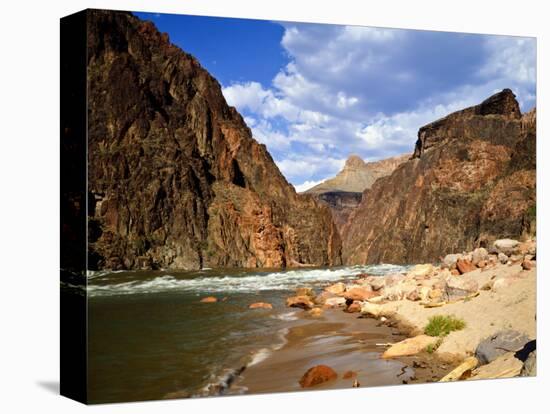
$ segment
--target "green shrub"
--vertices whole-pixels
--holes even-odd
[[[426,353],[427,351],[430,355],[431,354],[440,346],[442,342],[442,338],[440,337],[435,343],[431,344],[426,347]]]
[[[438,315],[429,319],[428,323],[424,329],[425,333],[430,336],[438,336],[440,337],[448,335],[450,332],[459,330],[463,329],[466,325],[464,321],[453,316],[443,315]]]

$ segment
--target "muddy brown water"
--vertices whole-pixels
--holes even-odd
[[[391,328],[377,325],[377,321],[357,318],[357,314],[346,314],[339,310],[325,312],[323,318],[307,319],[303,311],[285,307],[285,300],[298,287],[308,286],[320,292],[324,286],[340,281],[354,279],[358,273],[383,274],[404,271],[404,267],[387,265],[344,268],[298,269],[284,271],[264,270],[206,270],[198,272],[178,272],[172,271],[101,273],[91,275],[88,281],[88,374],[89,396],[92,403],[116,402],[232,394],[292,391],[300,389],[298,381],[309,367],[322,363],[332,366],[339,375],[338,380],[320,385],[314,389],[347,388],[353,382],[340,378],[346,370],[356,371],[361,386],[399,384],[413,377],[413,371],[400,361],[383,361],[379,357],[384,348],[375,344],[381,342],[394,342],[399,338]],[[248,310],[248,304],[259,301],[272,303],[273,310]],[[204,296],[216,296],[220,301],[212,304],[199,303]]]

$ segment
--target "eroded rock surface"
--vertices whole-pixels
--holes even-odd
[[[193,57],[169,42],[168,35],[159,32],[151,22],[144,22],[129,13],[93,10],[88,12],[89,168],[89,216],[90,268],[128,269],[169,268],[197,269],[203,267],[288,267],[304,265],[340,265],[340,239],[329,210],[307,195],[298,195],[277,168],[265,146],[254,140],[250,131],[237,111],[226,103],[219,84]]]
[[[375,181],[380,178],[391,174],[398,166],[409,158],[408,154],[372,162],[364,162],[358,155],[352,155],[347,159],[343,169],[333,178],[327,180],[304,192],[313,195],[320,201],[328,206],[331,210],[336,227],[341,231],[344,225],[355,208],[360,204],[362,197],[362,192],[366,189],[371,188]]]
[[[438,261],[448,252],[470,251],[477,247],[490,247],[495,240],[504,238],[519,239],[522,235],[532,232],[535,220],[536,190],[536,151],[535,110],[521,116],[514,94],[506,88],[478,105],[449,115],[420,129],[413,158],[397,167],[391,175],[378,179],[371,188],[363,193],[362,202],[352,213],[343,229],[344,260],[348,264],[381,263],[413,263]]]

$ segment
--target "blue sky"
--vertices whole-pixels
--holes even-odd
[[[504,88],[511,88],[516,94],[523,112],[535,106],[536,56],[536,40],[532,38],[405,30],[350,26],[295,23],[162,14],[136,13],[140,18],[153,21],[160,30],[169,34],[172,42],[195,56],[221,83],[226,100],[242,114],[257,140],[266,144],[276,163],[289,181],[301,191],[336,174],[350,154],[358,154],[368,161],[412,152],[418,128],[455,110],[478,103],[490,95]]]

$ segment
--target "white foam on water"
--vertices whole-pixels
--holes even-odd
[[[373,275],[382,275],[407,271],[407,266],[382,264],[378,265],[344,267],[325,269],[307,269],[285,270],[277,272],[255,273],[250,273],[244,276],[204,276],[193,278],[180,278],[170,275],[158,276],[148,280],[138,280],[115,284],[104,284],[94,283],[95,279],[100,277],[95,275],[88,281],[88,294],[92,296],[138,294],[156,292],[163,292],[175,290],[189,292],[233,293],[238,292],[248,293],[261,291],[294,290],[297,286],[310,285],[320,285],[353,278],[362,273],[367,273]]]
[[[247,366],[248,367],[255,365],[267,359],[272,352],[269,348],[263,348],[254,353],[250,361]]]
[[[293,321],[298,319],[297,312],[293,311],[285,313],[284,313],[272,316],[273,318],[285,321]]]
[[[124,270],[103,270],[99,271],[87,270],[86,272],[86,276],[88,280],[92,280],[95,279],[100,278],[107,275],[125,272]]]

